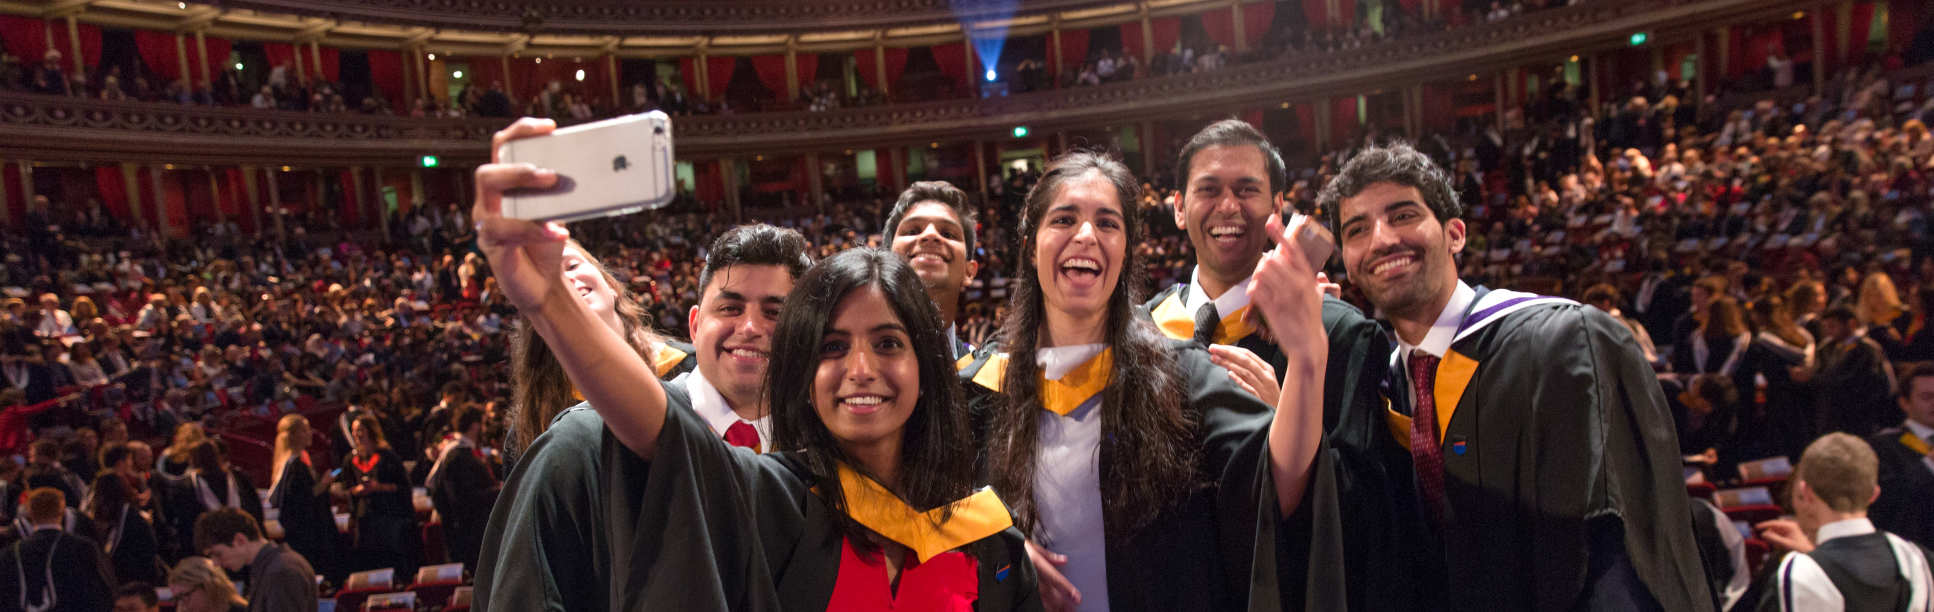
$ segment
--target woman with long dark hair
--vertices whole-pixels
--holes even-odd
[[[1331,469],[1308,463],[1320,446],[1322,379],[1328,353],[1314,273],[1295,246],[1282,247],[1280,222],[1248,230],[1272,232],[1280,246],[1259,265],[1251,293],[1289,359],[1276,411],[1237,387],[1199,344],[1171,341],[1134,310],[1144,268],[1133,248],[1145,231],[1128,204],[1138,201],[1139,186],[1125,166],[1111,157],[1077,151],[1055,160],[1028,196],[1020,232],[1020,269],[1001,338],[1007,354],[993,356],[973,380],[992,392],[987,454],[992,485],[1012,506],[1042,575],[1043,598],[1050,608],[1186,610],[1271,606],[1284,597],[1314,610],[1340,604],[1340,583],[1303,594],[1302,552],[1277,560],[1278,540],[1304,531],[1307,518],[1280,525],[1305,503],[1311,476]],[[1333,490],[1320,487],[1314,506],[1334,508]],[[1278,569],[1284,569],[1292,584],[1277,585]]]
[[[133,582],[158,583],[163,576],[159,555],[159,541],[155,528],[136,505],[132,486],[118,474],[103,472],[94,479],[86,511],[103,534],[101,544],[111,563],[116,579],[123,583]]]
[[[503,283],[596,410],[567,410],[536,442],[506,488],[525,478],[550,477],[547,445],[564,445],[597,453],[603,499],[582,500],[595,509],[582,527],[609,544],[609,566],[582,568],[609,584],[607,593],[570,593],[509,583],[551,580],[516,562],[528,552],[485,544],[500,558],[478,577],[479,598],[498,608],[712,609],[737,608],[983,610],[1040,609],[1022,537],[994,492],[974,489],[972,436],[959,397],[949,339],[922,282],[898,256],[877,249],[855,249],[821,263],[798,280],[774,329],[766,387],[772,409],[775,453],[759,454],[725,443],[694,411],[683,379],[661,384],[647,362],[584,304],[554,297],[556,280],[535,274]],[[498,270],[542,261],[548,235],[505,246],[514,237],[487,221],[480,238]],[[495,509],[487,533],[504,541],[560,541],[574,534],[503,534],[532,527],[525,516],[558,510],[515,499]],[[494,212],[480,203],[480,219]]]
[[[419,537],[408,475],[400,457],[391,447],[375,417],[365,413],[352,421],[352,452],[343,458],[340,480],[352,500],[351,518],[353,529],[356,566],[342,569],[353,571],[382,568],[396,568],[399,576],[413,576]]]
[[[601,321],[619,333],[641,356],[645,356],[660,378],[668,380],[696,368],[696,350],[691,346],[666,339],[650,328],[648,315],[636,296],[575,240],[568,240],[561,256],[561,273],[573,290]],[[519,323],[512,338],[511,361],[513,398],[510,414],[509,448],[515,450],[527,447],[535,437],[543,432],[560,412],[582,401],[556,358],[530,325]]]

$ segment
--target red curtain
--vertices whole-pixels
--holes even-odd
[[[177,52],[176,37],[173,33],[147,30],[135,30],[133,36],[139,55],[143,63],[158,76],[163,83],[174,81],[183,77],[180,68],[182,64]]]
[[[126,221],[131,218],[128,196],[123,175],[119,166],[95,166],[96,191],[107,213],[113,218]]]
[[[878,57],[874,52],[863,50],[855,53],[857,71],[864,82],[877,90],[882,88],[881,76],[877,74],[876,62]],[[884,49],[885,67],[886,71],[885,80],[887,84],[897,83],[904,69],[909,53],[906,48],[888,47]]]
[[[1253,49],[1259,48],[1273,21],[1275,8],[1277,3],[1273,0],[1242,5],[1244,34],[1248,48]]]
[[[0,38],[5,44],[5,51],[19,57],[24,65],[31,66],[39,63],[48,47],[46,36],[45,22],[40,19],[11,15],[0,15]]]
[[[717,100],[723,98],[732,77],[738,57],[708,57],[706,61],[707,67],[707,99]]]
[[[819,58],[817,54],[809,53],[796,54],[795,61],[799,82],[803,86],[814,82],[817,72]]]
[[[749,58],[751,63],[760,82],[774,94],[776,98],[789,102],[788,97],[786,61],[786,55],[758,55]]]
[[[370,76],[374,88],[389,101],[391,109],[400,114],[407,114],[409,107],[404,97],[405,87],[402,59],[400,51],[373,49],[367,52]]]
[[[1306,22],[1312,30],[1320,31],[1327,29],[1330,22],[1327,10],[1327,0],[1301,0],[1305,14]]]
[[[1448,130],[1452,128],[1456,118],[1455,114],[1441,111],[1454,108],[1455,104],[1453,89],[1425,83],[1422,87],[1421,109],[1427,109],[1421,114],[1423,118],[1423,127],[1428,131]]]
[[[488,89],[493,83],[498,84],[503,83],[503,63],[501,58],[492,56],[463,56],[450,58],[455,62],[461,62],[465,64],[465,76],[469,83],[481,89]]]
[[[684,57],[679,60],[679,70],[684,89],[688,96],[696,96],[699,92],[697,77],[697,70],[695,66],[696,58],[688,57]]]
[[[1843,60],[1850,63],[1857,60],[1865,55],[1875,10],[1874,4],[1870,2],[1860,2],[1852,5],[1850,15],[1850,39],[1847,48],[1848,54]]]
[[[1330,138],[1332,144],[1346,141],[1354,137],[1359,126],[1357,114],[1357,97],[1351,96],[1331,99],[1332,108],[1331,119],[1332,124]]]
[[[241,185],[239,168],[228,168],[214,171],[216,187],[216,204],[222,216],[248,231],[253,231],[252,222],[248,217],[240,195]]]
[[[200,79],[202,83],[212,83],[213,75],[222,73],[232,49],[232,42],[226,39],[210,37],[205,37],[202,41],[207,50],[208,63],[203,68]],[[199,61],[198,50],[191,49],[191,57],[197,58],[193,61]]]
[[[1888,37],[1890,49],[1901,49],[1910,44],[1927,12],[1926,0],[1890,0],[1888,14],[1889,24],[1889,33]]]
[[[268,60],[271,69],[278,67],[286,66],[288,75],[291,79],[295,78],[297,68],[292,64],[296,60],[294,47],[286,43],[263,42],[261,45]]]
[[[342,195],[340,204],[342,225],[346,228],[360,228],[361,202],[361,195],[355,187],[356,183],[356,178],[353,170],[345,169],[339,173],[340,190]]]
[[[968,49],[964,43],[950,43],[931,47],[931,51],[939,68],[949,81],[963,88],[963,93],[971,90],[971,85],[969,71],[966,64]]]
[[[705,161],[694,164],[696,184],[694,190],[695,197],[703,204],[709,207],[714,203],[724,198],[724,190],[723,175],[719,172],[720,164],[715,161]]]
[[[1296,125],[1295,140],[1301,141],[1306,147],[1314,144],[1315,124],[1312,104],[1304,103],[1292,104]]]
[[[1180,37],[1181,20],[1177,17],[1161,17],[1150,20],[1155,51],[1166,51],[1172,48]],[[1139,60],[1148,56],[1144,52],[1144,40],[1140,22],[1129,22],[1121,25],[1122,38],[1125,51]]]
[[[180,190],[183,194],[186,204],[185,208],[190,222],[187,227],[192,227],[195,222],[206,222],[213,223],[218,217],[218,206],[215,193],[208,181],[208,174],[204,171],[176,171],[174,182],[180,183]]]
[[[1259,131],[1263,130],[1264,115],[1264,111],[1260,109],[1249,109],[1241,112],[1240,118]]]
[[[1204,30],[1212,40],[1233,49],[1238,46],[1235,39],[1234,20],[1230,9],[1225,6],[1218,6],[1201,13],[1201,20]]]
[[[890,188],[897,189],[904,183],[899,177],[904,173],[903,165],[897,161],[898,156],[893,148],[875,149],[876,173],[876,181]]]
[[[7,219],[11,220],[11,225],[18,226],[22,225],[21,221],[25,216],[27,209],[27,201],[30,196],[29,190],[21,183],[18,164],[10,163],[0,163],[0,190],[4,190],[7,197]]]
[[[102,36],[99,26],[84,24],[77,24],[76,32],[79,36],[81,50],[86,64],[90,67],[97,65],[101,55]],[[72,40],[68,34],[68,30],[62,21],[55,21],[53,29],[53,40],[49,41],[51,46],[63,54],[63,69],[71,69],[73,58]]]
[[[1085,64],[1089,43],[1090,32],[1086,29],[1065,30],[1060,33],[1060,52],[1061,70],[1066,71],[1078,71],[1081,65]]]
[[[340,50],[332,47],[320,47],[320,64],[319,71],[324,79],[330,82],[336,82],[340,80]]]

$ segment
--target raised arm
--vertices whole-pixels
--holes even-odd
[[[667,406],[665,393],[652,369],[617,333],[604,323],[569,289],[560,273],[562,250],[569,233],[558,223],[537,223],[502,216],[502,193],[513,188],[548,188],[556,183],[557,173],[526,163],[498,163],[497,149],[508,140],[546,135],[556,128],[553,120],[524,118],[492,136],[492,162],[476,170],[476,197],[472,212],[480,247],[493,269],[505,295],[544,340],[586,401],[596,410],[619,441],[639,456],[651,459]]]
[[[1268,436],[1270,469],[1280,512],[1285,518],[1297,510],[1308,484],[1322,435],[1323,389],[1328,356],[1327,338],[1321,320],[1322,301],[1317,276],[1305,258],[1302,249],[1284,238],[1284,228],[1279,217],[1271,217],[1264,230],[1276,241],[1276,248],[1263,256],[1256,269],[1250,289],[1252,301],[1269,321],[1269,328],[1284,355],[1284,377]]]

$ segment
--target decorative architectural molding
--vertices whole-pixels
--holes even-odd
[[[543,32],[594,35],[640,35],[661,34],[694,35],[789,33],[810,30],[881,29],[1022,16],[1117,4],[1121,0],[1028,0],[1023,7],[1010,0],[735,0],[727,3],[709,0],[551,0],[543,2],[511,2],[504,0],[225,0],[228,7],[352,20],[470,30],[522,30],[528,17],[541,21]]]
[[[1001,138],[1015,125],[1027,125],[1041,131],[1117,125],[1154,119],[1231,114],[1239,110],[1395,89],[1418,83],[1462,80],[1463,76],[1578,53],[1623,46],[1630,31],[1648,31],[1659,44],[1723,23],[1788,14],[1812,0],[1708,0],[1693,2],[1652,1],[1596,2],[1528,14],[1507,21],[1393,41],[1346,51],[1303,55],[1205,72],[1000,97],[833,110],[680,117],[674,120],[679,157],[689,159],[780,154],[916,144],[939,140]],[[503,119],[423,119],[102,101],[0,92],[0,140],[8,142],[9,155],[44,161],[207,163],[264,163],[302,165],[412,165],[421,154],[436,154],[455,165],[485,160],[489,135],[509,122]]]

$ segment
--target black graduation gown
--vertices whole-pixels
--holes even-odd
[[[1326,294],[1323,298],[1322,321],[1329,338],[1329,357],[1325,377],[1324,402],[1324,424],[1326,432],[1334,430],[1346,406],[1377,407],[1382,402],[1376,391],[1383,375],[1381,358],[1387,355],[1388,339],[1375,322],[1367,318],[1354,305]],[[1185,292],[1193,289],[1184,282],[1163,290],[1138,309],[1138,313],[1156,322],[1165,335],[1178,340],[1199,339],[1192,313],[1185,313],[1182,305]],[[1244,335],[1231,344],[1250,351],[1271,365],[1280,385],[1286,374],[1286,357],[1277,345],[1258,331]],[[1225,327],[1236,327],[1232,317],[1239,317],[1241,313],[1221,313]],[[1187,316],[1187,320],[1164,321],[1179,315]]]
[[[1228,371],[1210,361],[1208,352],[1194,340],[1170,341],[1186,389],[1185,408],[1195,415],[1201,448],[1198,476],[1210,483],[1159,514],[1150,524],[1132,532],[1104,524],[1109,606],[1117,610],[1335,610],[1346,606],[1345,570],[1335,561],[1345,555],[1330,451],[1320,449],[1304,499],[1292,517],[1280,518],[1268,458],[1268,431],[1274,411],[1228,379]],[[1007,355],[980,355],[975,365],[961,373],[981,389],[971,395],[978,419],[994,413]],[[1101,445],[1102,466],[1111,452],[1133,452]]]
[[[490,517],[477,574],[476,598],[486,610],[826,610],[840,569],[843,536],[831,511],[811,490],[817,479],[786,453],[759,455],[726,444],[694,414],[683,381],[666,382],[667,415],[652,461],[646,461],[622,446],[586,404],[564,411],[535,441],[512,472]],[[978,560],[978,610],[1039,610],[1038,589],[1020,532],[1011,527],[961,547]]]
[[[169,503],[166,515],[173,522],[173,529],[177,544],[177,549],[183,556],[198,555],[194,542],[194,523],[201,514],[212,509],[204,507],[197,485],[197,475],[192,473],[170,484],[171,491],[166,497]],[[248,481],[245,475],[231,468],[230,472],[235,476],[237,507],[256,519],[258,526],[263,521],[262,506],[259,493]],[[206,482],[218,501],[224,503],[228,498],[226,475],[218,473],[199,477],[202,482]]]
[[[52,611],[95,612],[108,609],[112,605],[111,586],[115,582],[106,558],[95,540],[43,528],[0,552],[0,609],[18,609],[24,595],[27,605],[53,603]],[[19,582],[24,577],[26,584]]]
[[[1934,548],[1934,472],[1924,460],[1928,446],[1925,441],[1914,442],[1912,431],[1903,426],[1886,429],[1867,440],[1878,458],[1878,483],[1881,489],[1880,495],[1869,508],[1869,516],[1877,528],[1896,534],[1925,548]]]
[[[488,464],[473,452],[474,446],[456,446],[446,450],[447,459],[429,493],[442,521],[442,531],[449,550],[451,561],[463,563],[466,568],[475,569],[486,523],[498,492],[495,479]]]
[[[1469,316],[1485,313],[1456,340],[1438,371],[1435,386],[1437,415],[1450,418],[1443,439],[1447,525],[1433,530],[1421,511],[1408,444],[1408,382],[1401,371],[1392,372],[1385,396],[1399,405],[1374,417],[1353,414],[1331,440],[1349,460],[1339,461],[1341,488],[1354,498],[1345,503],[1345,529],[1390,534],[1367,567],[1389,592],[1413,594],[1384,599],[1385,609],[1534,610],[1593,609],[1593,585],[1617,585],[1619,576],[1607,576],[1607,562],[1622,554],[1634,580],[1666,610],[1705,610],[1713,608],[1692,529],[1672,419],[1654,375],[1625,326],[1604,313],[1567,300],[1545,300],[1515,309],[1485,310],[1509,297],[1480,287]],[[1381,466],[1360,459],[1381,459]]]
[[[304,463],[299,455],[292,455],[286,460],[281,478],[270,492],[270,504],[278,509],[278,520],[284,531],[286,544],[313,564],[320,574],[333,575],[333,562],[336,557],[338,533],[328,492],[314,494],[317,482],[308,464]]]
[[[150,584],[160,584],[165,577],[158,563],[159,542],[154,528],[138,509],[128,503],[113,517],[102,517],[103,520],[113,520],[119,523],[103,543],[113,568],[115,576],[120,583],[143,582]]]

